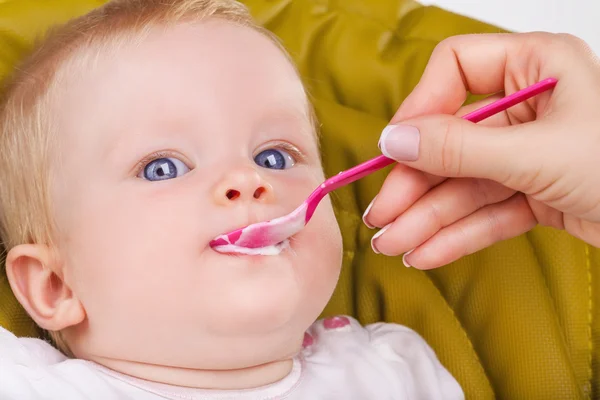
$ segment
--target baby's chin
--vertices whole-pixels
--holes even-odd
[[[306,327],[317,318],[326,304],[336,284],[339,267],[325,258],[315,257],[314,247],[306,235],[285,242],[265,254],[246,254],[238,252],[234,249],[224,249],[223,253],[211,248],[203,259],[204,267],[208,267],[202,275],[203,301],[204,305],[210,298],[212,305],[208,310],[203,306],[204,312],[210,314],[204,321],[211,324],[210,330],[225,335],[246,332],[256,334],[266,333],[284,326]],[[228,314],[228,318],[221,317]]]

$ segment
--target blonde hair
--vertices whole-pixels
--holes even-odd
[[[154,27],[199,21],[209,18],[219,18],[257,30],[273,40],[288,58],[290,57],[272,34],[255,23],[245,6],[235,0],[114,0],[50,32],[23,63],[16,69],[12,77],[3,87],[0,103],[0,236],[6,251],[19,244],[30,243],[52,244],[54,235],[50,196],[50,174],[55,130],[49,109],[53,99],[70,66],[86,65],[94,56],[125,43],[138,40]],[[57,347],[67,354],[72,355],[59,332],[48,332]]]

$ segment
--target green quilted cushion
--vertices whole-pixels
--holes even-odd
[[[383,182],[386,170],[334,192],[333,197],[344,238],[344,267],[338,287],[324,314],[350,313],[364,323],[382,320],[405,324],[423,335],[472,399],[567,399],[600,398],[600,252],[561,232],[539,228],[526,235],[504,242],[440,269],[426,272],[405,268],[400,259],[376,255],[370,250],[370,238],[374,232],[363,226],[360,216]],[[497,28],[432,7],[424,7],[411,0],[246,0],[257,19],[281,38],[297,63],[313,98],[322,126],[322,148],[326,173],[332,175],[378,154],[377,141],[381,130],[402,101],[416,84],[436,43],[451,35],[478,32],[498,32]],[[0,75],[5,76],[34,39],[48,27],[102,4],[102,0],[8,0],[0,3]],[[37,335],[38,331],[11,294],[5,276],[0,275],[0,324],[20,335]]]

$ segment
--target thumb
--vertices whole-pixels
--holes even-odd
[[[406,120],[401,124],[389,125],[383,130],[379,143],[379,148],[385,156],[424,172],[445,177],[465,177],[489,179],[505,184],[511,177],[519,176],[524,179],[535,168],[531,143],[532,135],[528,135],[526,131],[532,129],[531,125],[517,125],[502,127],[493,127],[478,125],[455,116],[445,115],[435,115]]]

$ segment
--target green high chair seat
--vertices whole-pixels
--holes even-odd
[[[351,314],[364,323],[383,321],[402,323],[418,331],[436,351],[441,361],[460,382],[469,399],[600,399],[600,252],[560,231],[540,227],[527,234],[501,243],[440,269],[426,272],[405,268],[400,259],[374,254],[369,246],[372,232],[361,223],[361,215],[382,184],[386,170],[334,192],[333,198],[345,245],[343,270],[338,287],[324,314]],[[418,81],[435,45],[448,36],[465,33],[500,32],[498,28],[433,7],[425,7],[411,0],[248,0],[247,4],[258,21],[279,36],[297,63],[312,97],[322,125],[322,150],[326,174],[330,176],[378,154],[377,143],[381,130]],[[0,76],[4,78],[36,39],[49,27],[101,5],[103,0],[0,0]],[[12,295],[4,273],[0,277],[0,325],[21,336],[38,336],[39,332]]]

